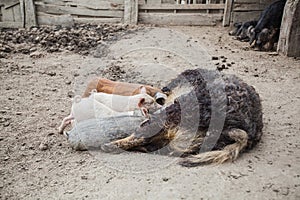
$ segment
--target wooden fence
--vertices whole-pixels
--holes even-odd
[[[0,27],[27,27],[41,25],[62,25],[69,26],[75,23],[123,23],[134,24],[139,23],[148,24],[171,25],[214,25],[223,20],[223,26],[230,25],[231,22],[244,21],[258,18],[260,11],[273,0],[0,0]]]
[[[232,23],[239,22],[243,22],[253,20],[257,20],[259,17],[261,13],[267,6],[268,5],[277,0],[232,0],[228,0],[233,2],[230,16],[230,22]]]
[[[214,25],[222,20],[225,6],[224,0],[200,0],[196,1],[188,0],[183,1],[165,0],[147,0],[140,0],[139,5],[138,22],[146,24],[153,24],[166,25],[164,24],[173,25]]]

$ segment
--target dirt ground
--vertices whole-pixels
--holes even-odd
[[[229,28],[219,27],[143,27],[122,36],[98,43],[96,48],[88,50],[85,48],[83,53],[71,51],[73,47],[67,47],[59,51],[45,51],[42,47],[24,52],[9,50],[0,61],[1,96],[0,101],[0,199],[252,199],[300,199],[300,139],[299,135],[300,129],[300,60],[279,55],[273,52],[260,52],[249,50],[247,43],[241,43],[228,36]],[[82,93],[85,85],[90,78],[97,75],[123,81],[146,83],[160,87],[183,70],[197,67],[212,69],[220,68],[223,72],[236,75],[255,87],[262,99],[264,118],[264,134],[260,143],[251,151],[241,155],[237,161],[217,166],[203,166],[192,168],[185,168],[177,164],[178,158],[133,152],[114,155],[98,152],[76,152],[70,148],[65,137],[57,133],[57,128],[63,118],[69,114],[72,96]]]

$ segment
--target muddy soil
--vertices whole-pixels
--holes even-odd
[[[83,26],[77,29],[65,30],[60,27],[6,32],[1,31],[1,53],[0,68],[1,90],[0,105],[0,199],[252,199],[300,199],[300,122],[300,60],[279,55],[273,52],[259,52],[250,50],[247,43],[241,43],[228,36],[229,29],[222,27],[138,27],[108,26],[87,28]],[[251,151],[241,155],[237,161],[217,166],[203,166],[192,168],[181,167],[177,164],[178,158],[149,154],[129,152],[115,155],[99,152],[76,152],[69,147],[65,137],[57,133],[57,128],[63,118],[69,114],[72,96],[83,93],[85,85],[91,77],[100,76],[122,81],[146,83],[161,87],[183,70],[198,67],[215,70],[236,75],[255,87],[262,99],[264,118],[264,134],[260,143]],[[107,34],[102,31],[107,27]]]

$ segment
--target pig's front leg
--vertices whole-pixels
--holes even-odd
[[[141,138],[135,136],[134,134],[131,135],[125,138],[121,139],[108,143],[105,144],[101,146],[101,149],[105,152],[116,153],[120,153],[127,150],[131,149],[135,147],[139,147],[145,140],[142,136]]]

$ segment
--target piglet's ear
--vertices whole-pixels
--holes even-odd
[[[141,86],[140,89],[140,94],[147,94],[146,88],[143,86]]]
[[[138,107],[141,108],[145,102],[145,98],[142,98],[139,100]]]

